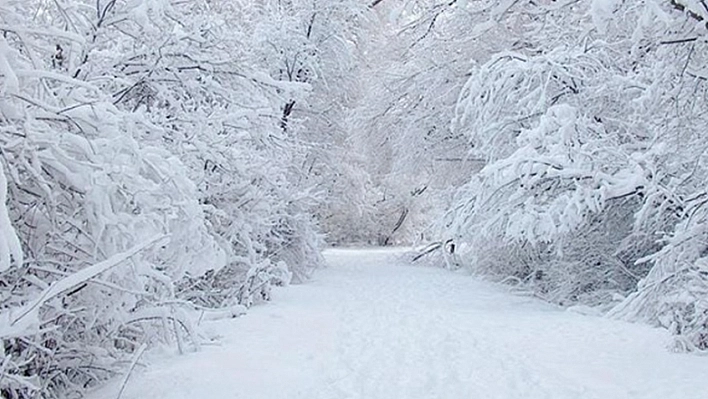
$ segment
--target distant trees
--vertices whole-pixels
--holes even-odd
[[[447,12],[454,11],[449,5],[428,5],[421,2],[375,2],[374,12],[378,15],[378,21],[365,25],[367,41],[359,45],[361,86],[356,93],[356,104],[349,119],[350,139],[348,144],[357,157],[358,173],[371,188],[358,197],[359,208],[347,207],[337,214],[339,218],[356,219],[357,229],[346,230],[353,223],[335,223],[336,236],[345,241],[348,233],[357,235],[353,240],[391,245],[410,242],[420,237],[445,205],[454,186],[460,184],[477,164],[466,156],[466,142],[463,136],[453,134],[449,129],[459,88],[465,81],[468,63],[457,58],[458,33],[449,28]],[[439,14],[435,23],[428,17],[428,12]],[[365,210],[362,214],[352,213],[352,209]],[[432,23],[436,30],[429,30]]]

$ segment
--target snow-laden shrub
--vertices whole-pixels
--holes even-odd
[[[122,352],[131,352],[160,330],[162,334],[180,336],[191,332],[187,320],[170,302],[174,295],[173,283],[189,274],[199,274],[211,268],[220,268],[226,260],[225,252],[209,232],[194,183],[185,178],[186,170],[176,158],[162,148],[143,147],[121,128],[121,113],[110,105],[95,103],[96,115],[67,112],[75,126],[85,124],[81,131],[65,122],[45,122],[37,118],[26,118],[21,125],[6,125],[4,130],[18,139],[3,143],[2,150],[10,188],[10,214],[24,247],[25,262],[2,273],[2,314],[9,322],[10,331],[3,331],[4,350],[9,362],[5,368],[4,393],[7,397],[22,397],[77,389],[96,382],[113,372]],[[98,274],[85,275],[90,268],[128,252],[133,254]],[[101,127],[88,131],[89,122]],[[31,313],[25,314],[24,308],[34,307]],[[31,115],[30,106],[23,111]]]
[[[306,95],[305,84],[283,84],[263,73],[260,65],[240,64],[236,52],[246,34],[238,35],[203,2],[172,3],[161,1],[60,3],[10,2],[0,3],[0,151],[2,164],[0,223],[0,394],[9,398],[80,396],[81,391],[121,371],[128,358],[139,354],[145,344],[168,343],[183,351],[200,345],[193,321],[218,314],[236,315],[255,302],[268,299],[270,286],[305,280],[321,262],[316,225],[307,214],[319,201],[310,188],[299,184],[300,171],[293,167],[304,150],[296,138],[288,136],[280,126],[284,91]]]
[[[684,218],[675,226],[672,234],[666,238],[662,250],[640,260],[653,266],[639,283],[636,291],[610,311],[612,316],[627,319],[641,319],[665,327],[677,336],[675,349],[708,351],[708,263],[706,240],[708,238],[707,219],[708,214],[704,208],[706,193],[702,192],[685,201],[686,210]]]
[[[461,188],[441,225],[442,237],[458,242],[463,250],[461,263],[500,280],[512,281],[552,301],[566,303],[578,301],[609,308],[625,295],[638,289],[610,312],[614,316],[645,320],[671,328],[684,348],[704,350],[706,333],[703,217],[701,211],[706,176],[704,135],[707,112],[705,76],[704,12],[692,2],[651,0],[635,2],[592,2],[573,4],[519,4],[502,10],[493,24],[510,27],[506,34],[519,36],[514,45],[476,64],[460,94],[452,128],[468,137],[471,157],[486,159],[486,165]]]

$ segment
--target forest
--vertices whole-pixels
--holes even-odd
[[[561,306],[588,306],[611,318],[662,326],[674,335],[674,350],[708,354],[708,1],[697,0],[0,0],[0,396],[10,399],[80,397],[84,391],[123,373],[139,353],[158,345],[169,345],[181,353],[200,348],[200,320],[234,317],[269,299],[272,287],[306,282],[325,265],[320,251],[331,246],[418,246],[417,262],[470,273]]]

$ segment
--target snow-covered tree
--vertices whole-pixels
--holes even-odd
[[[1,360],[0,389],[4,398],[63,397],[93,385],[119,371],[126,356],[137,356],[145,343],[172,342],[181,351],[200,343],[191,321],[210,308],[230,309],[228,315],[268,297],[270,285],[305,279],[320,264],[319,239],[311,212],[320,200],[310,184],[302,184],[302,163],[312,147],[290,132],[300,128],[299,121],[282,128],[283,105],[295,98],[308,98],[311,83],[279,80],[259,57],[261,36],[254,36],[251,27],[274,20],[275,11],[245,12],[233,2],[114,1],[8,2],[0,3],[0,117],[3,195],[0,282]],[[278,40],[274,31],[265,31],[266,39]]]
[[[444,236],[464,244],[463,262],[479,271],[527,284],[550,300],[565,303],[582,302],[611,305],[614,299],[640,289],[612,312],[629,318],[640,316],[657,323],[669,324],[682,338],[685,347],[705,349],[704,298],[704,280],[701,273],[701,253],[700,212],[691,209],[702,193],[703,129],[706,107],[702,69],[702,41],[706,28],[696,4],[651,0],[630,3],[609,1],[577,2],[539,2],[524,4],[498,4],[503,13],[491,13],[488,26],[508,26],[501,40],[512,45],[476,62],[458,100],[452,129],[467,136],[470,157],[485,159],[487,164],[460,190],[442,225]],[[657,241],[674,228],[665,245]]]

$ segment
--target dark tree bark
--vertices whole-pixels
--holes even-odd
[[[281,119],[280,125],[283,131],[287,133],[289,118],[293,110],[294,106],[296,102],[292,100],[286,104],[283,110],[283,113]]]

